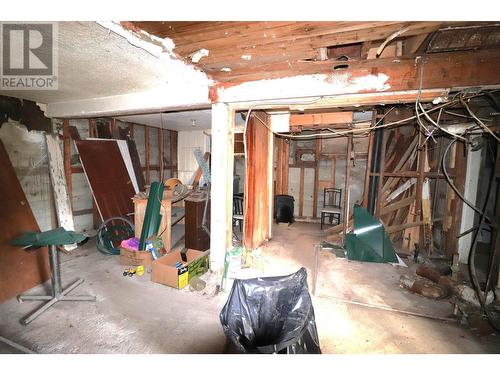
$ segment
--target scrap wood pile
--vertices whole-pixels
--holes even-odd
[[[441,235],[436,245],[443,248],[446,255],[450,254],[452,243],[456,238],[453,218],[457,211],[456,197],[453,191],[446,183],[440,170],[442,154],[449,140],[436,137],[437,143],[429,147],[429,142],[424,141],[414,125],[408,125],[403,127],[385,131],[382,149],[382,156],[380,166],[381,173],[367,172],[366,176],[368,180],[381,176],[376,183],[376,200],[374,216],[379,218],[399,254],[408,255],[412,253],[419,247],[428,254],[432,253],[434,246],[433,234],[437,229]],[[344,224],[342,223],[324,230],[329,242],[338,242],[342,239]],[[353,213],[351,209],[346,230],[347,234],[353,231]],[[455,155],[446,162],[452,165],[457,162]],[[455,144],[455,154],[460,153]],[[363,206],[367,208],[367,203],[364,199]]]

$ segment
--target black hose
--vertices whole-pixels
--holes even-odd
[[[469,252],[468,262],[468,266],[472,284],[473,285],[480,302],[482,308],[486,314],[490,323],[496,330],[500,331],[500,324],[492,317],[487,305],[486,304],[486,300],[488,291],[486,288],[483,296],[477,276],[475,264],[475,259],[478,235],[481,231],[486,219],[486,215],[484,213],[487,207],[490,197],[494,180],[495,180],[495,168],[491,168],[490,177],[485,201],[484,202],[479,224],[473,235],[473,238]],[[489,275],[487,275],[488,280]]]

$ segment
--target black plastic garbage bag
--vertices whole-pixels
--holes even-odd
[[[220,314],[220,319],[225,334],[240,353],[286,353],[293,354],[306,353],[317,354],[321,353],[312,303],[307,284],[307,273],[304,267],[297,272],[288,276],[259,278],[243,280],[235,280],[228,299]]]

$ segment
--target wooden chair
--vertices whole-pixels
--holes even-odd
[[[341,212],[342,189],[334,188],[324,188],[324,207],[321,211],[321,228],[322,230],[326,220],[332,225],[335,220],[335,225],[340,224]]]
[[[233,195],[233,227],[237,225],[239,226],[240,233],[241,231],[242,233],[243,219],[243,198],[242,194],[236,194],[238,195]]]

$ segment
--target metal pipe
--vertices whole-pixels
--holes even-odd
[[[37,354],[37,353],[27,348],[8,339],[4,337],[0,336],[0,341],[1,341],[22,352],[26,354]]]
[[[444,321],[451,322],[455,322],[458,320],[454,318],[449,318],[420,313],[397,309],[389,307],[383,306],[364,303],[330,296],[318,295],[317,297],[324,299],[331,300],[338,302],[356,305],[373,308],[379,309],[387,311],[405,314],[415,316]]]
[[[51,271],[52,285],[52,297],[55,298],[60,295],[61,291],[61,282],[59,265],[58,258],[57,249],[55,245],[49,245],[49,259]]]

